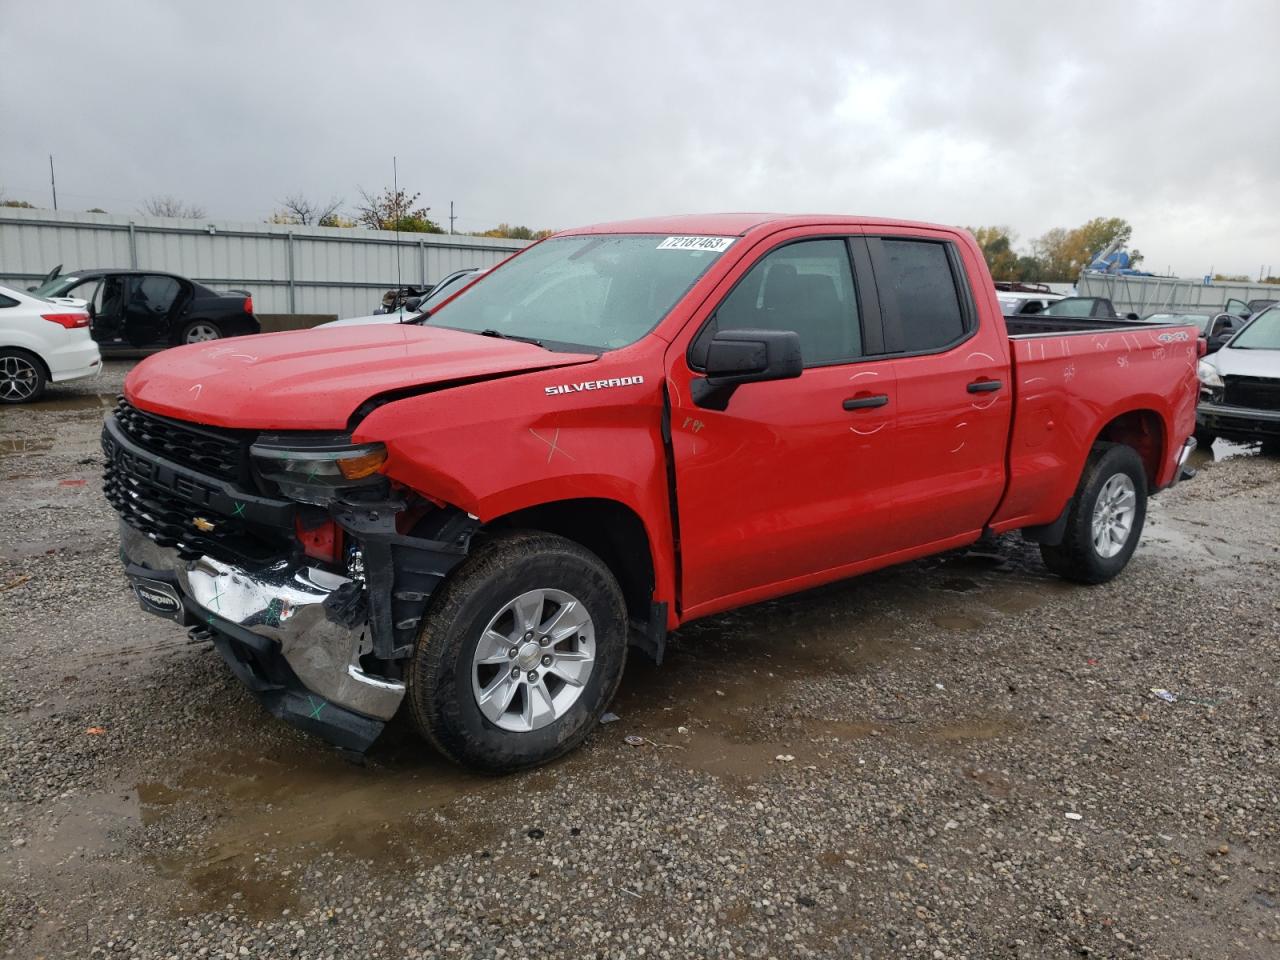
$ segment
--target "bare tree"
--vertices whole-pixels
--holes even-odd
[[[272,217],[273,222],[328,226],[338,225],[343,219],[338,212],[344,201],[340,198],[332,198],[326,203],[317,203],[299,193],[288,196],[280,202],[280,208]]]
[[[205,209],[195,204],[188,204],[170,195],[155,195],[144,200],[141,212],[150,216],[200,219],[207,215]]]

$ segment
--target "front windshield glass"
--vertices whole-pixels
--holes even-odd
[[[1231,349],[1249,349],[1280,350],[1280,307],[1273,307],[1259,315],[1233,338],[1228,345]]]
[[[31,292],[33,296],[45,298],[61,296],[80,280],[79,276],[62,276],[46,282]]]
[[[551,348],[606,350],[628,346],[650,331],[732,242],[731,238],[609,234],[559,237],[544,241],[506,263],[433,314],[428,323],[444,327],[538,341]]]
[[[1144,319],[1148,322],[1163,324],[1195,324],[1202,332],[1206,331],[1211,317],[1204,314],[1151,314]]]

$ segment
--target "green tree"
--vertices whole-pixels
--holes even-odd
[[[982,251],[993,278],[1000,281],[1013,281],[1035,279],[1033,275],[1025,273],[1029,266],[1034,273],[1036,266],[1034,261],[1028,263],[1028,258],[1019,256],[1013,249],[1014,235],[1006,226],[988,226],[987,227],[969,228]]]
[[[415,207],[420,193],[409,195],[406,190],[386,188],[379,194],[372,194],[360,188],[361,202],[357,209],[357,221],[372,229],[391,230],[405,232],[444,233],[440,225],[428,217],[430,207]]]
[[[1033,242],[1034,255],[1043,263],[1044,272],[1043,281],[1068,282],[1075,280],[1096,256],[1113,243],[1127,245],[1132,235],[1132,227],[1126,220],[1116,217],[1107,218],[1097,217],[1074,229],[1052,228]],[[1130,253],[1130,262],[1134,266],[1143,259],[1141,252],[1133,249]]]
[[[513,226],[504,222],[496,227],[473,235],[485,237],[527,240],[539,240],[551,235],[556,231],[549,229],[534,230],[526,226],[521,225]]]

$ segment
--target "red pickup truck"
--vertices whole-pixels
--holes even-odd
[[[348,749],[365,749],[403,705],[422,735],[453,760],[496,772],[542,763],[580,744],[617,690],[629,645],[660,661],[668,632],[690,620],[1012,531],[1039,542],[1049,569],[1084,584],[1107,581],[1123,569],[1140,539],[1148,495],[1176,482],[1195,440],[1197,328],[1092,320],[1004,319],[979,248],[964,230],[867,218],[733,214],[649,219],[570,230],[527,248],[417,322],[282,333],[176,348],[139,363],[104,431],[106,497],[120,513],[123,563],[141,605],[208,639],[271,711]]]

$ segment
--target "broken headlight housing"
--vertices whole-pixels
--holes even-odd
[[[1202,387],[1223,388],[1223,383],[1220,374],[1216,367],[1212,364],[1205,360],[1200,360],[1198,364],[1197,373]]]
[[[380,470],[387,458],[386,447],[380,443],[352,444],[348,435],[263,435],[249,448],[254,464],[262,478],[278,487],[282,495],[293,500],[322,506],[330,504],[342,494],[355,488],[374,486],[383,481]]]

